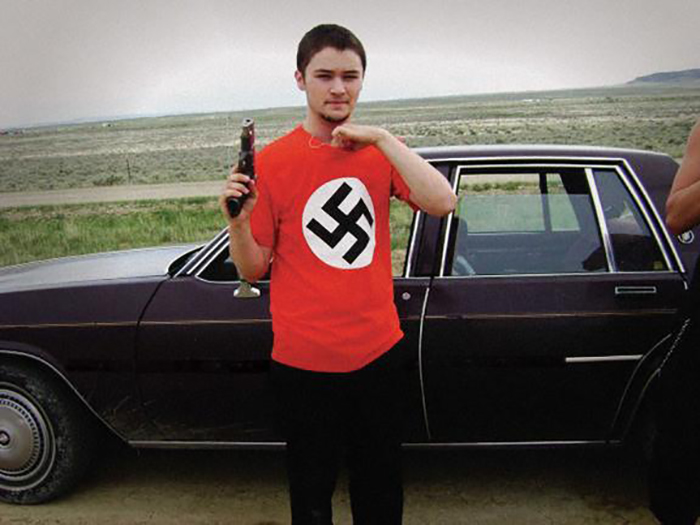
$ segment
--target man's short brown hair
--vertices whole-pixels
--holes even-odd
[[[343,51],[347,49],[351,50],[357,53],[361,60],[363,71],[363,75],[366,68],[366,56],[364,48],[359,39],[349,30],[341,26],[333,24],[323,24],[315,27],[306,33],[299,44],[297,52],[297,69],[303,76],[307,66],[315,54],[328,47]]]

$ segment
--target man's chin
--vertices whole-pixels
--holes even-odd
[[[327,122],[333,124],[341,124],[345,122],[350,118],[350,114],[339,116],[334,115],[322,114],[322,118]]]

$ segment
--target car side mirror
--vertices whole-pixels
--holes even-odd
[[[238,288],[234,292],[234,298],[241,299],[259,298],[261,294],[260,290],[252,285],[248,282],[242,279]]]

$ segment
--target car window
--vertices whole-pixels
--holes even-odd
[[[649,228],[637,204],[615,170],[593,170],[613,251],[615,264],[618,271],[663,271],[668,269],[660,248]]]
[[[217,254],[198,275],[199,278],[206,281],[219,282],[234,282],[239,280],[237,269],[230,256],[228,244],[225,244],[218,252]],[[271,265],[268,272],[257,282],[270,281]]]
[[[569,273],[606,271],[608,267],[584,169],[553,170],[529,168],[529,172],[507,172],[496,170],[483,172],[463,171],[458,188],[459,201],[451,225],[452,256],[448,268],[448,274],[453,276]]]
[[[237,281],[238,279],[237,269],[230,256],[229,251],[226,245],[209,264],[205,267],[203,271],[199,273],[199,277],[204,280],[209,281],[223,282],[230,281]]]

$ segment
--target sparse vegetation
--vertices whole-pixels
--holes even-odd
[[[412,146],[524,143],[581,144],[656,150],[680,159],[691,127],[700,114],[700,87],[629,86],[612,88],[452,97],[367,103],[359,105],[356,122],[384,126]],[[0,136],[0,192],[29,191],[129,184],[160,183],[222,179],[231,163],[237,158],[238,126],[243,117],[254,117],[259,148],[290,130],[303,118],[304,107],[243,112],[150,118],[27,129],[19,133]],[[80,253],[171,243],[203,241],[224,226],[215,199],[184,199],[175,201],[23,208],[0,210],[0,240],[7,248],[0,257],[0,265]],[[392,207],[395,271],[401,267],[411,216],[408,207]]]
[[[678,158],[682,156],[686,138],[700,111],[700,88],[666,87],[621,87],[596,89],[448,97],[430,99],[364,103],[359,106],[356,122],[382,125],[414,147],[453,144],[545,143],[598,145],[657,150]],[[135,184],[219,179],[237,155],[239,124],[245,115],[256,118],[257,142],[262,146],[293,128],[302,118],[304,109],[300,107],[244,112],[150,118],[116,121],[107,126],[100,123],[29,129],[20,134],[0,136],[0,192],[39,190],[121,184]]]

